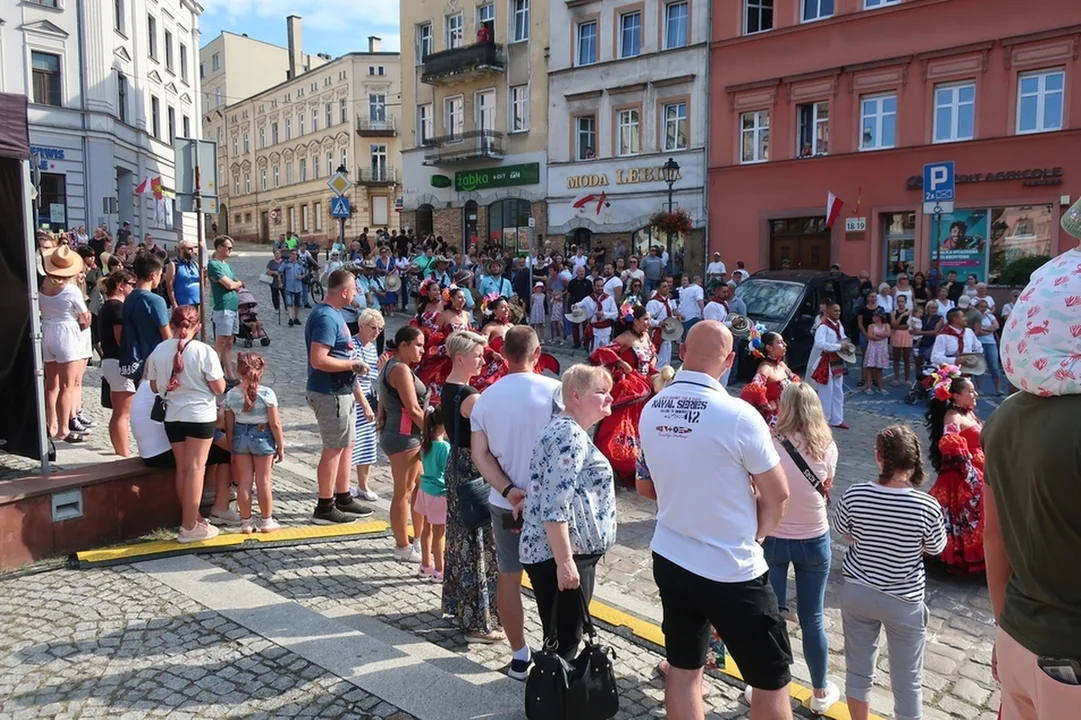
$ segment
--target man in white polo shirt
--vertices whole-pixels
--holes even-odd
[[[525,637],[521,588],[523,568],[519,556],[520,513],[529,479],[533,448],[542,431],[554,415],[562,411],[561,384],[558,380],[533,372],[541,353],[539,340],[534,330],[527,326],[514,326],[504,336],[503,353],[510,371],[481,394],[470,413],[472,458],[478,470],[492,488],[489,499],[498,568],[497,607],[512,653],[508,676],[523,681],[527,678],[532,659]]]
[[[657,523],[652,543],[654,574],[662,602],[666,657],[669,663],[665,696],[668,717],[677,720],[703,719],[702,678],[711,627],[716,628],[749,685],[754,688],[750,715],[758,720],[789,720],[792,716],[789,694],[791,650],[785,623],[768,580],[768,569],[760,542],[779,525],[790,490],[766,422],[751,406],[727,394],[717,380],[730,368],[733,358],[731,333],[722,323],[708,319],[693,326],[682,349],[683,365],[672,383],[644,407],[639,425],[641,453],[638,493],[657,502]]]

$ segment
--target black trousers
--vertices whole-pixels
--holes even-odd
[[[577,654],[583,634],[584,622],[582,606],[578,596],[579,590],[559,591],[558,586],[556,561],[554,559],[534,564],[524,564],[523,568],[530,580],[542,623],[545,639],[555,636],[558,640],[557,653],[566,660],[572,660]],[[588,607],[592,599],[596,577],[596,566],[603,554],[573,556],[580,576],[580,590]],[[559,600],[557,628],[552,628],[553,610],[558,595]]]

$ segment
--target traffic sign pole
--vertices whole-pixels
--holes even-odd
[[[200,322],[200,341],[205,342],[206,338],[205,327],[206,289],[206,243],[204,235],[204,219],[202,209],[201,176],[201,167],[199,163],[198,143],[190,143],[194,157],[194,178],[193,199],[197,225],[197,235],[199,254],[199,272],[200,302],[199,306]]]

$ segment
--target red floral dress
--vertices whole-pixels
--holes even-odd
[[[800,377],[788,370],[786,379],[780,380],[768,380],[760,371],[746,384],[741,392],[740,397],[757,409],[771,428],[777,423],[779,400],[784,389],[792,382],[800,382]]]
[[[655,354],[652,345],[642,346],[636,345],[624,346],[614,342],[596,350],[588,359],[592,364],[606,367],[613,376],[612,402],[612,414],[601,421],[593,441],[611,463],[616,477],[626,483],[634,484],[635,468],[639,450],[638,424],[643,407],[653,393],[652,378],[657,372],[655,365]],[[618,367],[621,360],[632,366],[632,372],[626,373]]]
[[[940,558],[951,572],[962,575],[978,574],[985,571],[983,544],[984,526],[983,500],[984,494],[984,455],[980,441],[982,423],[978,422],[974,425],[961,430],[959,425],[954,423],[946,425],[943,436],[938,443],[942,458],[939,474],[929,493],[939,501],[945,515],[948,543]]]
[[[416,370],[417,377],[431,390],[430,405],[438,407],[441,401],[441,390],[451,370],[452,362],[446,351],[446,340],[453,332],[474,329],[470,323],[449,323],[441,327],[437,325],[440,312],[424,312],[419,318],[410,322],[420,328],[425,336],[425,355]]]

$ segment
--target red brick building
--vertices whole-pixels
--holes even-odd
[[[778,268],[786,257],[795,268],[826,269],[834,262],[851,274],[868,269],[876,282],[901,268],[926,271],[937,256],[943,269],[953,268],[995,282],[1007,263],[1027,254],[1055,254],[1074,246],[1058,225],[1062,214],[1081,192],[1081,1],[1039,0],[1039,10],[1015,0],[734,0],[715,5],[711,54],[711,140],[709,170],[710,245],[730,266],[742,259],[749,269]],[[957,165],[957,201],[953,214],[923,214],[922,175],[923,164],[951,160]],[[832,230],[825,228],[825,205],[830,191],[846,203]]]

